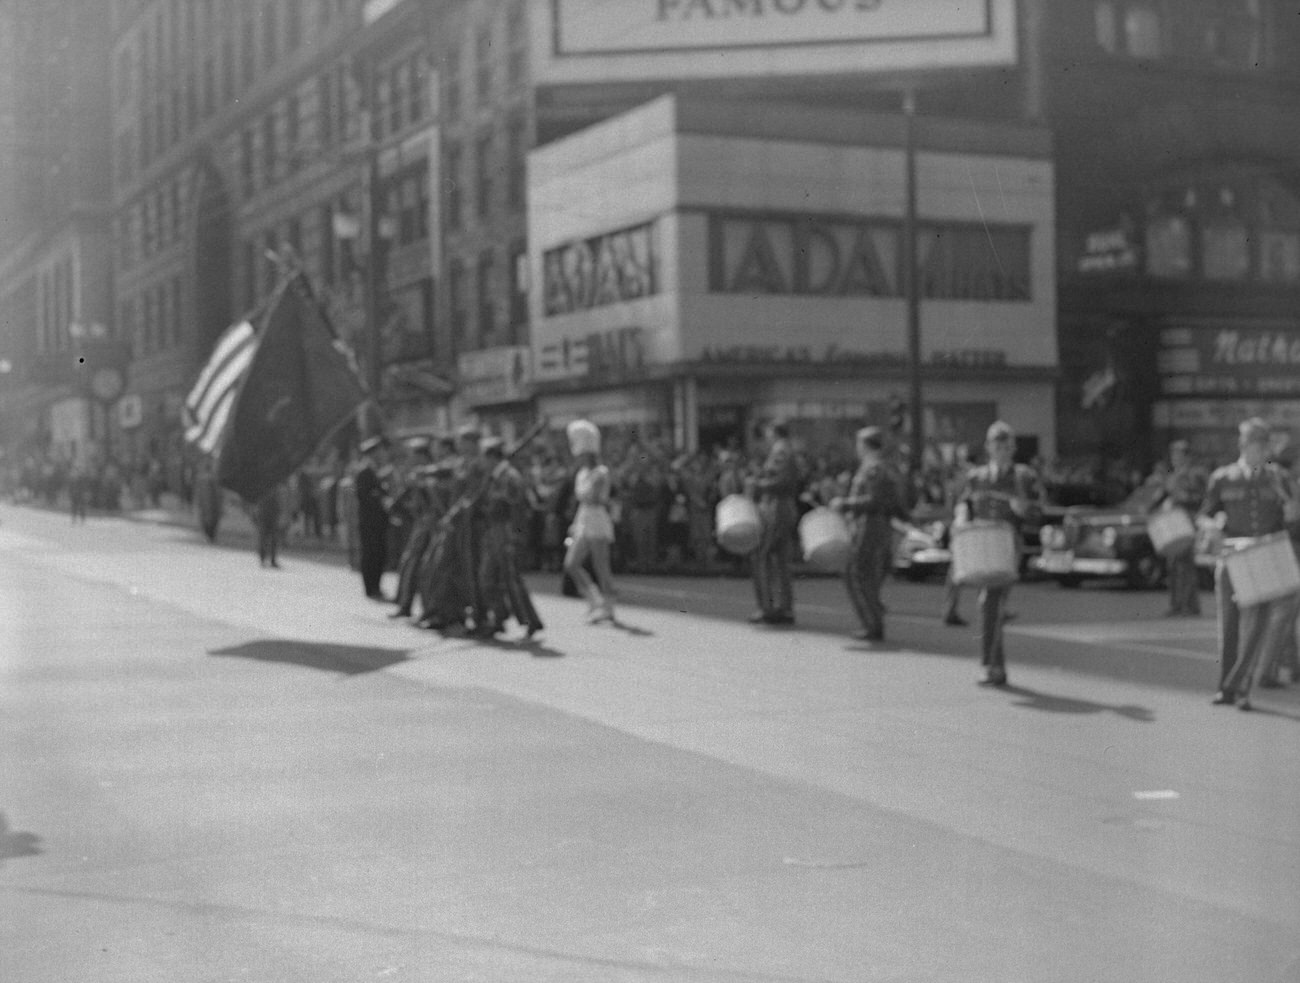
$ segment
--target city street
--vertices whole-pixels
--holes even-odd
[[[64,514],[0,505],[0,980],[42,983],[73,981],[630,981],[924,981],[928,983],[1289,983],[1300,978],[1300,687],[1260,693],[1255,714],[1209,705],[1217,674],[1211,597],[1200,619],[1164,619],[1165,595],[1031,583],[1015,589],[1007,642],[1011,687],[978,687],[975,593],[963,597],[964,630],[940,624],[941,583],[887,585],[889,646],[859,644],[840,582],[825,577],[797,581],[797,628],[752,627],[746,579],[622,577],[618,624],[586,626],[583,603],[559,596],[554,575],[532,577],[547,630],[533,642],[450,639],[390,620],[336,553],[288,551],[281,570],[260,569],[250,548],[207,545],[193,529],[102,516],[73,527]]]

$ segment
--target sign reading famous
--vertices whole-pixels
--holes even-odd
[[[634,300],[657,293],[658,283],[654,224],[648,223],[578,241],[545,251],[543,259],[544,311],[548,317]]]
[[[543,73],[551,81],[593,81],[615,66],[622,77],[684,77],[924,71],[936,68],[1012,64],[1015,59],[1015,0],[620,0],[552,0],[546,7],[550,29],[538,32],[542,39]],[[706,50],[727,50],[729,57],[713,62],[688,56]]]

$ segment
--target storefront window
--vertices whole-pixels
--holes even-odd
[[[1166,215],[1155,216],[1147,225],[1146,240],[1147,272],[1152,276],[1171,278],[1185,278],[1191,274],[1191,240],[1189,222],[1180,215]]]

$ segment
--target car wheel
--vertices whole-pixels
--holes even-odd
[[[1126,579],[1130,588],[1140,590],[1149,590],[1161,587],[1165,577],[1165,565],[1156,554],[1147,554],[1136,557],[1131,561]]]
[[[1076,589],[1080,587],[1082,582],[1082,578],[1075,575],[1066,575],[1058,578],[1059,585],[1063,588],[1072,589]]]

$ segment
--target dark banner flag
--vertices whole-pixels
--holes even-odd
[[[343,425],[367,397],[349,350],[337,340],[319,305],[310,297],[308,285],[298,276],[282,282],[270,299],[254,356],[246,370],[223,437],[218,464],[218,484],[254,503],[295,473],[333,432]]]

